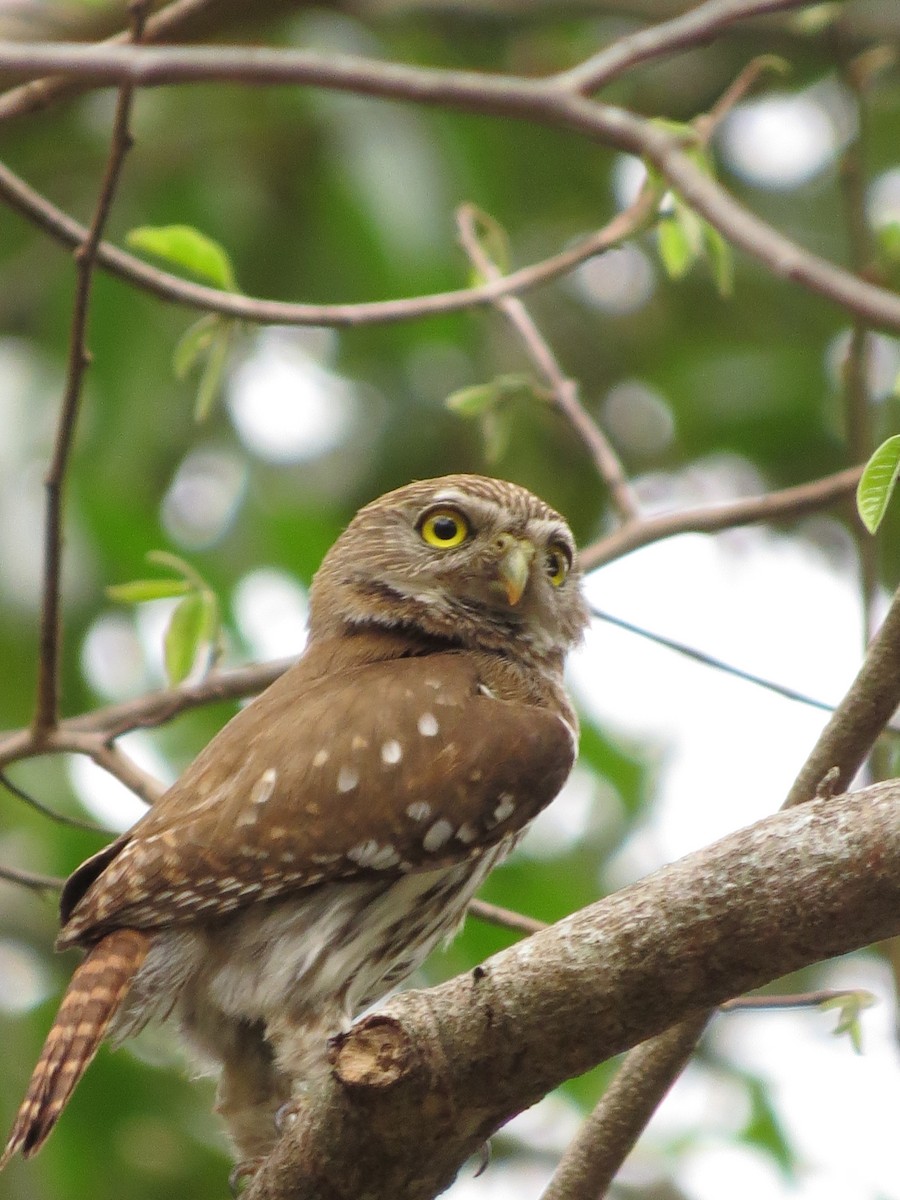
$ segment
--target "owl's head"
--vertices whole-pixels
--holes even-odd
[[[581,591],[574,540],[564,519],[536,496],[516,484],[474,475],[453,475],[408,485],[387,494],[360,510],[325,558],[312,587],[310,628],[312,637],[332,636],[355,627],[398,628],[469,648],[517,652],[542,659],[557,660],[580,638],[588,619]]]

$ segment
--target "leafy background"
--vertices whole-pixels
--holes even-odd
[[[526,484],[568,515],[583,543],[611,525],[604,492],[574,434],[535,397],[513,396],[499,412],[500,456],[488,461],[483,428],[446,408],[448,393],[526,368],[521,348],[495,314],[485,311],[328,333],[239,331],[218,400],[204,423],[195,422],[196,378],[176,378],[172,352],[195,316],[98,274],[88,334],[93,356],[72,464],[66,512],[64,710],[70,715],[160,684],[160,611],[114,606],[104,589],[148,574],[147,551],[160,548],[187,558],[221,599],[228,662],[297,651],[296,611],[323,552],[360,503],[409,480],[458,470],[491,471]],[[544,128],[309,91],[195,86],[141,93],[136,100],[133,149],[106,235],[119,245],[136,226],[188,223],[227,246],[241,289],[256,295],[330,302],[412,295],[464,285],[469,271],[454,238],[454,207],[471,200],[507,230],[515,265],[538,259],[601,224],[615,210],[630,169],[619,154]],[[647,496],[677,496],[684,481],[723,480],[733,494],[805,481],[850,464],[839,363],[848,319],[815,295],[775,281],[757,264],[738,258],[733,296],[722,297],[703,262],[676,281],[665,275],[652,232],[607,259],[613,282],[586,273],[535,292],[528,306]],[[74,267],[64,252],[8,211],[0,211],[0,663],[0,727],[28,723],[33,699],[43,473],[49,456],[65,366]],[[227,1163],[205,1085],[190,1082],[165,1031],[95,1063],[44,1153],[0,1176],[1,1198],[222,1196]],[[826,148],[805,177],[768,181],[735,166],[743,133],[737,124],[715,144],[722,181],[768,221],[820,254],[846,264],[850,251],[839,168],[854,110],[839,64],[870,42],[782,21],[773,32],[762,24],[628,75],[610,89],[608,99],[641,112],[686,121],[709,107],[754,53],[776,50],[792,64],[788,77],[766,77],[758,91],[783,103],[815,106],[829,130]],[[633,26],[631,17],[590,6],[536,6],[522,17],[490,8],[404,5],[391,11],[279,8],[256,27],[227,26],[229,37],[447,66],[541,74],[570,64]],[[549,920],[594,900],[620,878],[605,865],[648,824],[668,751],[654,735],[586,719],[581,751],[578,838],[557,835],[557,852],[520,855],[487,883],[484,897]],[[52,901],[0,883],[0,1028],[4,1078],[0,1122],[9,1122],[73,962],[50,955],[56,920]],[[80,220],[92,212],[107,145],[113,95],[103,91],[4,128],[4,160]],[[745,1065],[709,1044],[705,1064],[744,1103],[744,1117],[719,1138],[756,1147],[788,1179],[802,1180],[804,1167],[771,1089]],[[495,1164],[470,1194],[502,1195],[503,1164],[519,1163],[510,1194],[534,1194],[556,1150],[554,1125],[596,1100],[610,1067],[567,1085],[565,1106],[497,1142]],[[63,876],[102,842],[97,835],[53,825],[4,794],[0,808],[0,862]],[[896,146],[900,95],[896,70],[881,72],[865,96],[864,170],[870,197],[900,195]],[[140,742],[152,769],[172,777],[234,710],[219,704],[182,717]],[[15,782],[73,816],[101,783],[56,757],[17,765]],[[897,432],[898,343],[879,337],[871,365],[873,439]],[[806,523],[791,536],[816,547],[837,572],[854,573],[848,511]],[[472,920],[457,943],[428,967],[429,980],[465,968],[509,941],[512,935]],[[669,1136],[639,1189],[705,1195],[679,1176],[679,1160],[703,1139],[701,1116],[693,1134]],[[289,360],[301,430],[323,424],[323,441],[281,439],[272,364]],[[877,540],[881,583],[891,589],[900,578],[898,505]],[[272,620],[247,614],[247,578],[274,604]],[[890,4],[874,5],[865,33],[891,35]],[[663,627],[668,583],[661,577],[653,599]],[[269,437],[247,434],[248,409]],[[810,987],[821,977],[812,971],[791,986]]]

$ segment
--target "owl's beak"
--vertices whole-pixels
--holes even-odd
[[[498,569],[499,581],[511,606],[516,606],[521,599],[528,581],[531,564],[536,553],[535,546],[527,539],[516,539],[508,534],[501,535],[504,546]]]

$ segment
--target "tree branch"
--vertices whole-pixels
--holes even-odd
[[[0,122],[19,116],[29,115],[46,108],[53,102],[79,94],[83,89],[76,80],[57,76],[33,80],[26,84],[8,90],[0,96]],[[142,41],[151,43],[169,39],[193,18],[216,5],[217,0],[175,0],[160,11],[148,17],[144,28]],[[104,40],[106,44],[127,44],[131,39],[131,33],[126,30]]]
[[[38,676],[33,726],[35,737],[39,740],[58,723],[60,639],[60,580],[62,545],[62,524],[65,478],[80,405],[83,377],[90,359],[85,341],[94,267],[102,235],[125,156],[131,144],[128,128],[134,87],[126,81],[121,84],[115,114],[108,161],[89,230],[75,251],[76,283],[71,325],[66,385],[60,411],[53,454],[45,482],[46,498],[43,580],[39,638]],[[143,30],[147,0],[131,0],[130,9],[133,39],[139,40]]]
[[[588,450],[599,478],[606,485],[612,505],[623,521],[630,522],[639,520],[639,509],[621,462],[608,438],[585,410],[579,398],[577,383],[565,374],[554,352],[518,297],[505,296],[494,299],[494,305],[506,318],[517,334],[528,356],[548,387],[551,401]],[[462,246],[473,265],[488,280],[497,281],[503,274],[482,246],[476,230],[477,214],[473,205],[462,205],[457,212],[457,222]],[[659,198],[653,188],[646,186],[628,211],[631,219],[623,232],[623,238],[645,226],[656,211]]]
[[[575,132],[595,142],[642,156],[655,166],[681,196],[733,244],[765,265],[777,277],[797,283],[886,331],[900,332],[900,296],[874,285],[796,245],[739,204],[683,151],[682,138],[647,118],[584,98],[560,85],[557,77],[535,80],[514,76],[413,67],[347,56],[323,56],[301,51],[215,47],[158,49],[115,45],[88,46],[66,43],[54,45],[0,43],[0,69],[30,76],[52,71],[101,83],[131,83],[141,86],[219,81],[243,85],[298,84],[528,121]],[[372,306],[330,306],[330,316],[324,317],[321,305],[316,319],[295,307],[257,301],[248,308],[245,298],[194,285],[177,287],[172,276],[156,273],[154,291],[164,286],[170,298],[231,316],[275,322],[346,324],[372,320],[406,319],[486,302],[491,296],[451,293],[454,298],[420,298],[411,311],[408,301],[383,304],[374,316]],[[99,260],[108,267],[114,256],[120,273],[130,257],[106,252]],[[153,276],[131,269],[130,278],[145,285]]]
[[[550,1182],[541,1200],[597,1200],[604,1195],[612,1179],[632,1149],[657,1108],[690,1059],[708,1022],[706,1012],[686,1020],[633,1048],[627,1057],[628,1069],[621,1067],[600,1100],[564,1153]]]
[[[644,517],[640,522],[618,529],[580,551],[579,560],[585,571],[593,570],[644,546],[682,533],[693,532],[713,533],[754,523],[798,517],[820,509],[838,500],[846,499],[854,493],[862,471],[862,466],[846,469],[821,479],[757,497],[742,499],[700,509]]]
[[[482,967],[429,991],[404,993],[335,1042],[332,1074],[316,1092],[249,1188],[246,1200],[429,1199],[449,1184],[465,1160],[503,1123],[569,1077],[732,996],[824,958],[849,951],[900,931],[900,784],[896,781],[779,813],[675,864],[489,959]]]
[[[671,19],[627,35],[576,66],[555,76],[556,82],[566,89],[586,94],[600,89],[636,66],[660,57],[706,44],[725,28],[739,21],[771,13],[810,6],[810,0],[707,0],[703,4]]]

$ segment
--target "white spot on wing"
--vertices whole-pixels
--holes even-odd
[[[357,771],[345,765],[340,768],[337,779],[337,790],[341,793],[345,793],[354,789],[359,784],[359,776]]]
[[[313,767],[318,768],[322,767],[327,762],[329,757],[329,753],[327,749],[321,748],[315,755],[312,761]]]
[[[414,821],[425,821],[431,814],[431,807],[429,803],[422,801],[410,803],[406,810],[407,815]]]
[[[400,762],[402,755],[402,748],[399,742],[395,738],[387,741],[382,745],[380,754],[382,761],[385,765],[394,765]]]
[[[467,845],[475,841],[478,836],[478,832],[470,823],[464,823],[456,832],[456,839]]]
[[[377,870],[384,869],[394,866],[400,861],[400,857],[394,847],[389,844],[381,845],[372,838],[351,848],[347,853],[347,857],[362,867],[369,867]]]
[[[436,718],[433,713],[425,712],[420,717],[417,724],[418,731],[422,736],[429,737],[436,736],[439,731],[439,725]]]
[[[505,792],[500,794],[498,803],[493,812],[493,824],[498,824],[507,819],[515,811],[515,799],[512,794]]]
[[[453,833],[453,825],[445,819],[439,819],[428,830],[423,840],[424,849],[429,852],[437,850],[449,840]]]
[[[250,799],[253,804],[262,805],[270,798],[273,793],[277,779],[277,771],[273,768],[267,768],[263,773],[252,789]]]

